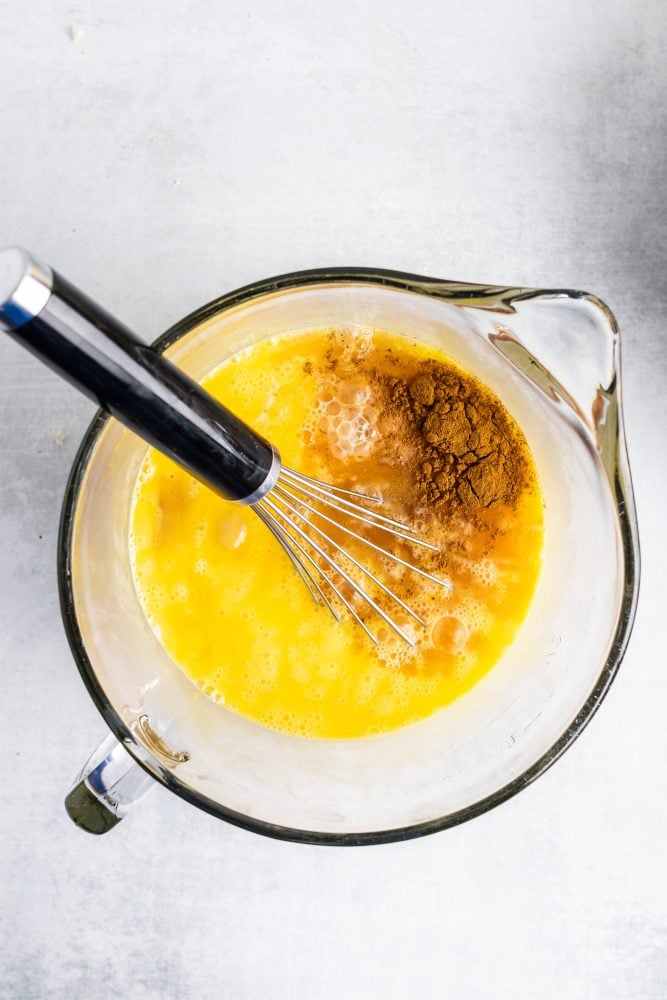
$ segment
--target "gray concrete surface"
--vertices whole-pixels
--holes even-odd
[[[623,668],[599,716],[560,763],[521,796],[469,825],[411,844],[343,851],[280,844],[227,827],[157,788],[112,836],[97,841],[72,828],[62,809],[63,793],[104,727],[76,674],[63,636],[56,595],[54,543],[66,473],[93,408],[14,345],[0,338],[0,790],[0,996],[5,1000],[97,1000],[130,995],[137,1000],[454,997],[458,1000],[663,1000],[667,992],[667,757],[665,632],[666,341],[667,17],[661,0],[562,0],[558,3],[366,0],[353,5],[179,0],[95,4],[78,0],[1,0],[0,242],[28,245],[150,338],[203,301],[257,277],[324,264],[372,264],[467,280],[586,287],[609,301],[623,330],[627,426],[641,521],[645,571],[637,627]]]

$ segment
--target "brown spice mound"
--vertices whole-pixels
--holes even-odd
[[[376,372],[376,381],[385,384],[385,404],[381,422],[395,438],[397,448],[413,474],[418,502],[425,505],[446,504],[454,507],[487,508],[498,502],[514,503],[525,486],[527,473],[523,449],[517,437],[520,433],[502,405],[473,378],[464,378],[455,370],[430,362],[427,370],[408,380]]]

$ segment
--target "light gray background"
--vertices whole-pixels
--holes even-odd
[[[71,460],[93,408],[16,346],[0,339],[0,693],[1,705],[0,996],[5,1000],[133,997],[137,1000],[292,998],[498,998],[502,1000],[663,1000],[667,992],[667,665],[665,661],[665,278],[667,143],[667,15],[662,0],[515,1],[360,0],[354,5],[308,2],[0,0],[0,165],[0,243],[18,242],[33,249],[149,338],[218,293],[271,274],[326,264],[377,265],[466,280],[581,287],[603,296],[615,311],[623,331],[628,432],[645,554],[640,612],[628,656],[602,711],[562,761],[519,798],[461,828],[405,845],[336,850],[277,843],[228,827],[158,789],[107,839],[89,838],[70,825],[61,805],[67,786],[104,728],[75,671],[63,635],[56,596],[55,547],[60,502]]]

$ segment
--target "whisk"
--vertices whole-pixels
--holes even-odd
[[[251,507],[273,534],[317,603],[325,605],[338,621],[344,607],[374,643],[379,640],[368,623],[376,615],[407,644],[415,645],[410,633],[395,617],[399,609],[423,626],[425,622],[394,590],[338,540],[343,535],[354,545],[374,551],[381,565],[387,560],[444,587],[446,582],[370,537],[387,535],[400,540],[410,553],[413,546],[436,551],[437,547],[419,537],[412,527],[379,512],[380,499],[323,482],[283,466],[276,448],[210,395],[201,386],[63,278],[23,249],[12,247],[0,251],[0,327],[122,423],[226,499]],[[379,592],[392,610],[391,615],[379,602]]]

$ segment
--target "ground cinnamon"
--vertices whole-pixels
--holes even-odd
[[[430,363],[427,370],[410,379],[376,373],[376,384],[385,382],[385,404],[380,418],[384,431],[393,434],[413,476],[417,502],[424,505],[446,504],[451,507],[487,508],[499,502],[511,504],[516,500],[524,485],[526,472],[524,456],[507,413],[479,383],[441,365]]]
[[[370,459],[374,467],[402,468],[412,508],[443,507],[450,511],[459,510],[468,517],[501,503],[515,504],[530,478],[522,434],[497,397],[473,376],[456,367],[429,360],[420,362],[398,354],[389,348],[367,350],[363,342],[350,352],[350,344],[335,335],[327,352],[327,367],[335,396],[338,386],[357,380],[372,386],[373,415],[369,414],[378,434]]]
[[[511,503],[516,499],[523,485],[526,470],[523,449],[517,446],[516,435],[504,408],[492,402],[489,393],[471,379],[465,380],[443,369],[436,368],[429,373],[419,376],[410,384],[409,390],[412,406],[428,453],[418,469],[418,485],[425,499],[457,501],[462,505],[488,507],[500,501]]]

